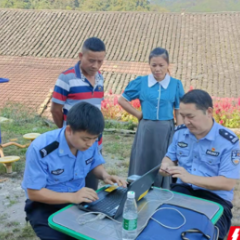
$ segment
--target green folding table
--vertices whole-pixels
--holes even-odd
[[[82,221],[81,215],[87,213],[78,209],[76,205],[71,204],[66,207],[51,215],[48,220],[50,227],[56,230],[66,234],[80,240],[117,240],[121,239],[120,235],[121,225],[121,216],[118,224],[108,219],[99,220],[88,223],[83,226],[79,224],[79,218]],[[143,224],[160,205],[164,203],[171,204],[183,207],[190,209],[193,209],[206,215],[211,219],[212,223],[215,224],[223,213],[223,208],[220,204],[210,201],[194,197],[191,196],[157,188],[152,189],[143,199],[138,202],[138,209],[145,209],[141,213],[141,218],[139,214],[138,225],[142,222],[141,226],[145,225]],[[165,201],[170,199],[171,196],[173,198],[169,201]],[[147,203],[147,207],[143,208],[145,207]],[[94,214],[94,219],[96,216]]]

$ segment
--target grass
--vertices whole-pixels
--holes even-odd
[[[118,171],[117,167],[109,167],[108,169],[107,167],[107,172],[111,175],[118,175],[119,171]]]
[[[34,132],[43,133],[54,129],[55,128],[46,126],[41,118],[33,118],[27,122],[23,124],[19,124],[15,121],[10,123],[9,122],[1,124],[2,138],[2,142],[5,143],[9,142],[11,138],[16,138],[18,143],[23,144],[29,143],[27,140],[23,139],[22,135],[27,133]],[[104,153],[110,155],[114,159],[124,160],[130,156],[131,148],[133,140],[133,136],[124,135],[120,134],[116,135],[117,134],[104,133],[103,140],[104,149],[103,150]],[[27,149],[22,149],[15,146],[10,146],[5,148],[4,147],[4,152],[5,156],[15,155],[20,157],[20,160],[13,164],[13,171],[15,172],[22,173],[24,169],[25,165],[25,156]],[[4,166],[0,163],[0,174],[5,173],[6,171]]]
[[[12,200],[12,198],[9,202],[8,208],[9,207],[10,207],[15,204],[19,202],[16,200]]]
[[[18,104],[12,104],[10,103],[0,110],[0,116],[8,118],[14,121],[1,123],[1,129],[2,143],[10,142],[13,140],[20,144],[25,144],[30,142],[22,137],[24,134],[33,132],[42,133],[55,129],[57,127],[48,126],[44,120],[38,116],[34,115],[34,110],[27,108],[22,105]],[[15,146],[10,146],[5,148],[4,149],[4,155],[7,156],[15,155],[20,157],[20,160],[13,164],[13,172],[23,172],[25,165],[25,155],[27,150],[26,148],[22,149]],[[0,174],[5,173],[6,171],[4,166],[0,163]]]
[[[53,125],[49,126],[42,118],[35,115],[33,109],[28,109],[21,105],[15,105],[7,104],[0,112],[0,116],[8,118],[14,120],[11,122],[6,122],[1,124],[2,138],[2,143],[6,143],[13,140],[20,144],[24,144],[28,143],[28,140],[23,139],[23,135],[27,133],[34,132],[43,133],[57,128]],[[123,161],[127,158],[129,159],[133,138],[133,136],[127,137],[129,135],[113,134],[106,132],[104,135],[104,143],[103,141],[104,148],[103,152],[109,156],[113,159],[117,159]],[[27,148],[22,149],[15,146],[11,146],[4,148],[5,156],[17,155],[21,159],[13,164],[13,171],[19,173],[23,173],[25,165],[25,156]],[[119,123],[115,121],[106,121],[106,128],[122,129],[132,129],[136,126],[132,123]],[[0,175],[6,172],[5,167],[0,163]],[[115,174],[118,174],[118,169],[114,169],[114,167],[110,167],[109,171]],[[123,166],[127,165],[123,162]]]
[[[134,130],[137,126],[138,125],[134,123],[130,121],[131,122],[121,122],[114,120],[105,120],[105,128],[123,129],[130,130]]]
[[[35,234],[30,225],[26,225],[25,227],[21,228],[15,228],[11,231],[1,231],[0,234],[0,239],[9,240],[38,240],[38,239]]]
[[[15,221],[11,222],[9,222],[5,224],[5,227],[16,227],[20,225],[20,223]]]
[[[7,220],[9,216],[8,214],[2,214],[4,215],[0,215],[0,224],[4,225],[3,226],[0,232],[0,239],[9,240],[17,240],[15,239],[22,240],[37,240],[36,236],[32,229],[30,225],[22,227],[21,227],[19,222],[15,221],[9,222],[7,222]],[[6,230],[3,230],[4,229]]]
[[[114,134],[105,133],[103,139],[104,148],[103,151],[111,155],[113,159],[114,158],[117,158],[121,160],[124,160],[125,158],[129,158],[131,150],[133,139],[134,136],[128,135],[116,134],[118,135]],[[105,141],[105,145],[104,143]]]
[[[129,164],[129,160],[130,156],[132,143],[133,143],[134,135],[114,134],[105,133],[103,137],[103,155],[106,161],[105,167],[108,173],[113,175],[117,175],[126,178],[127,176]]]
[[[129,164],[130,162],[127,158],[123,163],[122,161],[122,166],[126,168],[127,170],[129,168]]]
[[[1,125],[2,139],[2,143],[6,143],[11,141],[12,138],[16,138],[17,140],[16,142],[20,144],[25,144],[29,142],[28,140],[23,139],[23,135],[27,133],[35,132],[42,133],[52,130],[52,128],[45,126],[44,125],[43,120],[40,118],[33,118],[27,122],[23,123],[18,122],[6,123],[2,123]],[[27,149],[22,149],[15,146],[10,146],[5,148],[4,149],[4,155],[7,156],[15,155],[20,157],[20,160],[14,163],[13,166],[13,171],[17,172],[21,172],[25,165],[25,156]],[[5,172],[5,167],[2,165],[0,165],[0,174]]]
[[[4,222],[7,220],[8,216],[7,214],[3,214],[1,215],[0,216],[0,224],[6,223]]]

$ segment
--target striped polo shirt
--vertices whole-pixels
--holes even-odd
[[[83,74],[80,68],[80,61],[74,67],[70,68],[61,74],[60,75],[55,85],[52,100],[55,103],[63,105],[63,109],[64,125],[66,124],[66,119],[68,111],[70,110],[72,106],[80,102],[87,102],[97,107],[101,110],[101,103],[104,97],[104,86],[103,77],[99,71],[95,77],[95,86],[93,87]],[[102,139],[99,142],[101,145]]]

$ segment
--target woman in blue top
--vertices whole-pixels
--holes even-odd
[[[174,131],[174,120],[173,111],[175,111],[176,120],[178,125],[182,124],[182,120],[179,114],[179,107],[180,99],[184,94],[184,90],[181,81],[171,77],[168,73],[169,63],[169,56],[167,50],[162,48],[155,48],[150,54],[149,59],[149,63],[152,74],[145,76],[138,77],[129,83],[121,97],[119,98],[118,103],[129,113],[138,118],[139,124],[133,145],[130,159],[129,176],[135,174],[142,175],[156,166],[160,164],[167,151],[168,146],[171,142]],[[168,177],[163,178],[160,174],[155,181],[155,186],[168,188],[172,180]],[[139,99],[141,104],[141,111],[139,111],[133,107],[129,102],[135,99]]]

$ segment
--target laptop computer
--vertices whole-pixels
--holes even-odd
[[[160,165],[158,165],[148,172],[143,175],[135,181],[129,184],[128,188],[119,187],[114,190],[115,191],[110,192],[104,191],[110,186],[103,188],[100,192],[99,190],[98,195],[99,199],[98,200],[91,203],[82,203],[77,206],[82,210],[90,212],[98,212],[103,213],[115,219],[122,215],[124,204],[126,200],[128,191],[134,191],[135,193],[135,197],[136,201],[137,201],[143,198],[147,193],[151,187],[155,180],[159,171]]]

